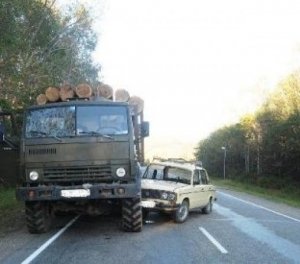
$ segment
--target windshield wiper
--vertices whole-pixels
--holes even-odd
[[[114,138],[111,136],[105,134],[99,133],[101,132],[91,131],[83,131],[79,132],[79,134],[90,135],[94,136],[98,136],[109,139],[113,140]]]
[[[35,130],[31,130],[29,131],[28,132],[28,133],[33,134],[37,136],[42,136],[40,135],[44,136],[48,136],[46,135],[48,134],[42,131]]]
[[[62,142],[62,139],[59,137],[55,135],[50,135],[45,132],[41,131],[34,130],[30,130],[29,132],[28,130],[28,133],[33,134],[37,136],[41,136],[46,137],[53,138],[61,142]]]

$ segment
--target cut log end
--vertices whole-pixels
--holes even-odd
[[[48,87],[45,92],[45,94],[49,102],[55,102],[59,100],[60,98],[59,92],[58,88],[54,87]]]
[[[123,89],[119,89],[115,91],[115,100],[117,101],[124,102],[128,102],[130,98],[129,92],[127,90]]]
[[[131,98],[130,96],[129,103],[130,105],[134,106],[135,110],[137,113],[141,113],[143,111],[144,107],[144,103],[143,99],[139,98],[141,97],[136,96],[132,96]]]
[[[38,105],[45,105],[46,104],[48,100],[45,94],[41,94],[37,96],[36,101]]]
[[[64,84],[60,89],[59,91],[60,97],[62,101],[66,101],[71,98],[73,98],[75,93],[74,94],[74,90],[73,87],[69,84]]]
[[[75,89],[75,91],[76,95],[80,98],[88,98],[92,96],[93,92],[92,88],[87,84],[79,84]]]
[[[101,85],[97,87],[98,95],[107,99],[111,99],[112,101],[113,97],[113,91],[112,87],[106,84],[101,84]]]

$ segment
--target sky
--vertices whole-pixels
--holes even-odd
[[[81,0],[91,8],[95,21],[94,27],[99,37],[97,49],[94,54],[94,60],[102,65],[101,80],[116,89],[127,89],[131,95],[138,95],[145,100],[145,117],[150,123],[150,137],[146,139],[146,154],[150,158],[154,155],[170,157],[180,157],[191,158],[198,142],[220,127],[237,122],[241,116],[254,111],[262,104],[268,94],[282,78],[300,66],[300,0],[212,0],[208,1],[196,0],[109,0],[95,1]]]

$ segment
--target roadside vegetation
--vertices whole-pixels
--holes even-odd
[[[16,200],[15,193],[15,188],[0,188],[0,216],[1,214],[0,221],[0,235],[12,229],[18,228],[22,225],[22,221],[19,220],[24,218],[23,217],[23,203]]]
[[[221,128],[214,132],[207,138],[199,142],[197,150],[195,154],[197,159],[202,161],[204,165],[212,175],[219,175],[214,179],[217,183],[258,193],[270,195],[273,199],[278,198],[287,199],[288,203],[294,205],[300,205],[300,71],[291,74],[279,83],[277,87],[260,108],[253,114],[249,114],[242,117],[238,123]],[[226,170],[225,169],[226,181],[217,180],[224,178],[224,159]]]
[[[295,207],[300,208],[300,191],[293,186],[288,186],[285,188],[280,190],[276,189],[272,189],[258,186],[252,183],[229,179],[225,180],[221,179],[218,177],[211,177],[212,183],[218,187],[223,188],[227,188],[229,189],[246,193],[261,197],[272,201],[286,204]]]

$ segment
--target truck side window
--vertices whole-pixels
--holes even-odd
[[[205,170],[200,170],[201,180],[202,184],[208,184],[208,180],[207,175]]]
[[[193,179],[193,184],[195,185],[199,185],[200,183],[199,170],[195,170],[194,172]]]

